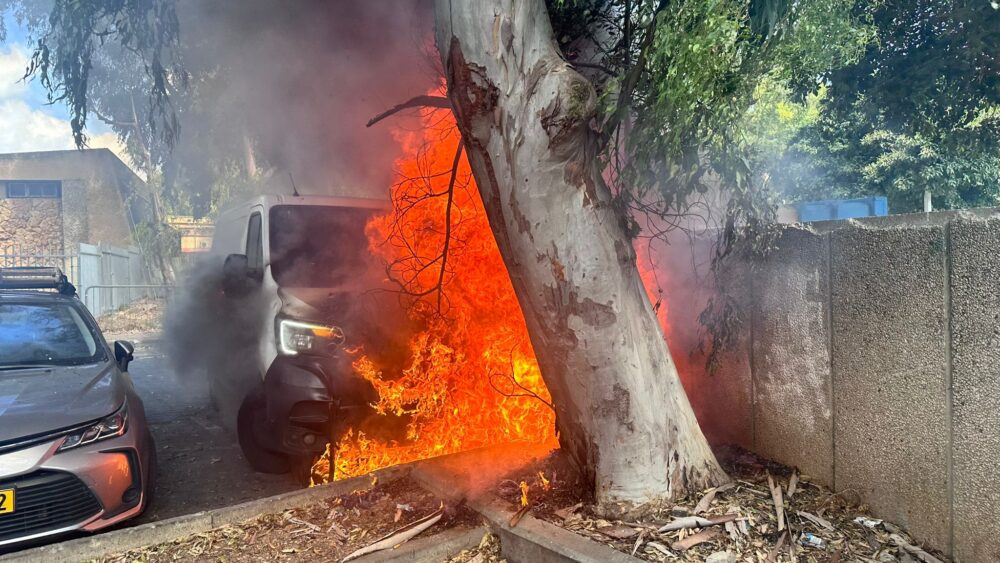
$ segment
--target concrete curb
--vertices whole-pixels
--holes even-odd
[[[471,452],[384,469],[364,476],[256,500],[241,504],[48,545],[0,556],[0,561],[24,563],[79,562],[159,543],[163,543],[248,520],[258,515],[279,512],[348,493],[358,488],[370,486],[373,474],[381,480],[397,479],[408,475],[429,491],[443,498],[461,500],[463,488],[454,486],[462,476],[450,472],[448,461],[491,454],[487,451]],[[500,537],[503,554],[511,563],[558,563],[573,562],[614,563],[637,563],[641,560],[526,514],[514,529],[508,525],[513,512],[501,503],[480,498],[468,500],[467,505],[481,515],[492,532]],[[405,562],[437,562],[478,545],[486,530],[483,526],[468,530],[453,530],[408,542],[397,549],[376,553],[357,559],[358,563]]]
[[[411,469],[407,466],[400,466],[377,471],[372,474],[278,495],[223,508],[182,516],[129,528],[125,528],[30,549],[0,556],[0,561],[15,561],[21,563],[77,562],[102,557],[108,554],[126,551],[149,545],[166,542],[244,521],[261,514],[274,513],[348,493],[360,487],[369,486],[373,475],[382,480],[390,480],[406,476]]]
[[[480,499],[468,499],[468,506],[483,516],[494,534],[500,537],[503,555],[513,563],[565,563],[569,562],[598,563],[642,563],[639,559],[539,519],[526,514],[513,529],[509,524],[513,513],[497,501],[487,501]],[[454,480],[445,468],[426,462],[414,466],[409,476],[421,485],[438,496],[455,500],[463,494],[454,485]]]

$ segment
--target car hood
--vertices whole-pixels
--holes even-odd
[[[113,413],[124,402],[126,394],[125,382],[113,363],[106,362],[94,365],[0,371],[0,443],[63,429],[98,419]]]

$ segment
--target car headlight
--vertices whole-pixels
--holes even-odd
[[[312,353],[316,354],[329,353],[331,347],[342,344],[344,340],[344,333],[339,327],[323,325],[287,319],[281,319],[279,323],[279,340],[281,352],[288,355],[296,355],[302,353]]]
[[[57,452],[59,452],[86,445],[99,441],[123,435],[127,430],[128,417],[127,412],[127,402],[119,410],[105,418],[91,425],[72,432],[65,437]]]

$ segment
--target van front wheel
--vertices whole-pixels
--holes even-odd
[[[281,474],[288,473],[291,468],[291,461],[289,455],[264,448],[258,438],[258,430],[262,425],[265,414],[266,401],[262,388],[257,388],[246,396],[239,410],[237,418],[238,441],[244,456],[255,471],[270,474]]]

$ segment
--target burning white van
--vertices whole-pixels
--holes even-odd
[[[307,467],[355,413],[365,410],[373,398],[371,386],[352,371],[343,351],[347,318],[365,314],[357,310],[360,296],[370,289],[372,262],[364,227],[372,216],[389,208],[386,201],[318,196],[263,195],[223,210],[217,220],[211,255],[214,266],[222,269],[222,299],[240,310],[241,333],[253,339],[241,352],[253,358],[241,358],[249,384],[233,386],[228,378],[211,378],[213,396],[239,394],[243,397],[235,417],[240,446],[251,465],[260,472],[281,473],[297,467]]]

